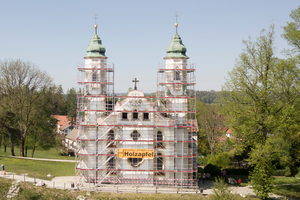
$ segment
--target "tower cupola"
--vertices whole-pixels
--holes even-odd
[[[86,57],[106,57],[105,54],[105,48],[102,44],[102,42],[100,38],[97,34],[97,25],[95,25],[95,33],[93,37],[91,38],[90,43],[87,48],[87,53]]]
[[[172,39],[171,38],[171,43],[167,49],[167,56],[164,58],[189,58],[186,55],[187,48],[183,45],[181,38],[178,34],[177,31],[178,23],[175,23],[176,31],[176,32]]]

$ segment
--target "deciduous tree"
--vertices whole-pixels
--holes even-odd
[[[236,63],[234,68],[230,73],[223,90],[226,91],[223,97],[224,103],[223,107],[229,115],[228,120],[231,126],[242,143],[250,146],[256,143],[264,143],[268,135],[277,133],[282,123],[286,123],[289,119],[284,119],[282,114],[291,108],[296,107],[299,94],[300,74],[294,59],[281,60],[274,56],[274,27],[273,24],[268,32],[263,30],[255,42],[250,41],[244,41],[245,49]]]
[[[202,131],[205,133],[211,154],[214,155],[215,153],[216,146],[221,136],[225,136],[227,129],[224,125],[224,117],[220,114],[219,109],[220,105],[214,104],[205,104],[197,100],[197,118],[199,126],[200,131]]]
[[[18,126],[20,141],[20,156],[24,156],[24,146],[26,138],[29,133],[29,128],[33,125],[33,121],[37,115],[43,107],[43,105],[37,102],[43,101],[44,96],[39,91],[43,89],[48,89],[51,85],[52,80],[47,74],[39,69],[33,64],[29,62],[25,62],[20,60],[11,60],[9,61],[0,61],[0,93],[1,99],[0,106],[7,109],[14,114],[16,122]]]
[[[77,94],[75,88],[71,88],[69,91],[68,89],[66,101],[67,115],[70,121],[74,124],[76,120],[77,112]]]

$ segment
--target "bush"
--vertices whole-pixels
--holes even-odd
[[[209,159],[208,157],[203,157],[199,156],[197,160],[197,163],[200,165],[206,165]]]
[[[296,172],[295,177],[300,178],[300,166],[297,170],[297,174]]]
[[[206,172],[210,173],[211,176],[218,176],[220,174],[221,170],[218,166],[210,164],[209,164],[206,166],[205,167],[203,171],[204,173],[208,173]]]
[[[198,173],[203,173],[204,169],[202,167],[198,167]]]
[[[224,168],[228,167],[231,163],[230,158],[228,157],[230,157],[229,153],[225,152],[224,152],[217,154],[212,156],[212,157],[209,158],[208,163],[209,164],[211,164],[216,165],[222,168]]]
[[[228,168],[230,169],[225,169],[227,173],[225,174],[230,175],[244,175],[248,176],[249,175],[249,171],[251,171],[251,168],[245,169],[240,169]]]
[[[214,187],[211,189],[213,189],[212,193],[214,193],[210,196],[209,200],[235,200],[239,199],[237,195],[233,194],[232,191],[225,182],[224,180],[218,178],[214,183]]]

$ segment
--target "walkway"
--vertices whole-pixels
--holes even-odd
[[[80,190],[89,191],[107,192],[124,193],[169,193],[196,194],[200,194],[199,189],[186,188],[174,187],[167,187],[161,186],[156,188],[155,186],[144,186],[138,185],[134,186],[124,185],[115,185],[103,184],[99,186],[95,185],[92,183],[84,183],[80,189]],[[77,188],[72,188],[72,184],[76,182],[75,178],[74,176],[54,177],[51,181],[47,180],[36,179],[28,177],[25,175],[14,175],[13,173],[7,172],[7,175],[0,175],[2,177],[19,181],[24,181],[32,183],[39,182],[43,181],[46,185],[47,188],[65,189],[69,190]],[[240,194],[241,196],[248,195],[254,195],[252,188],[244,187],[230,187],[234,193]],[[206,196],[213,193],[212,186],[214,185],[210,182],[209,184],[201,185],[201,187],[203,190],[202,196]],[[274,194],[270,194],[270,197],[276,199],[282,199],[282,197]]]

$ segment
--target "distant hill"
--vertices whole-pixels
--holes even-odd
[[[199,100],[204,103],[210,103],[208,104],[215,103],[216,103],[219,97],[220,97],[220,93],[222,92],[218,91],[210,90],[212,91],[196,91],[196,98]]]

